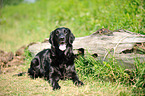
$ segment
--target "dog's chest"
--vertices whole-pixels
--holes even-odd
[[[61,56],[63,57],[58,58],[53,61],[55,61],[55,65],[57,66],[55,66],[58,71],[59,75],[61,80],[70,79],[69,76],[70,78],[69,74],[69,70],[70,72],[71,67],[73,64],[74,59],[72,58],[68,59],[68,58]]]
[[[66,64],[60,64],[59,66],[60,78],[61,79],[66,79],[67,77],[67,68]]]
[[[60,73],[60,79],[62,80],[66,80],[64,79],[68,78],[68,69],[69,63],[68,65],[69,61],[62,59],[60,61],[59,59],[58,66],[58,70]]]

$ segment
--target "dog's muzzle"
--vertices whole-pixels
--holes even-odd
[[[66,50],[66,46],[65,39],[64,37],[60,37],[59,40],[59,49],[62,51]]]

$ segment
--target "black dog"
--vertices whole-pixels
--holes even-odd
[[[62,27],[64,28],[58,28],[52,32],[51,32],[50,36],[49,41],[51,45],[51,49],[46,49],[38,53],[31,62],[30,68],[28,69],[28,73],[32,78],[43,77],[47,79],[49,81],[53,88],[53,90],[58,89],[60,89],[60,87],[58,83],[59,79],[65,79],[67,78],[72,80],[74,84],[80,86],[78,85],[83,85],[83,84],[79,79],[75,70],[75,68],[74,61],[75,57],[73,53],[73,49],[72,44],[75,38],[73,34],[71,33],[70,29],[66,28]]]

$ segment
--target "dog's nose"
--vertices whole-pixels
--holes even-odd
[[[60,37],[60,41],[64,41],[64,37]]]

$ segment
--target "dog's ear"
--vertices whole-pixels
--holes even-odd
[[[53,45],[54,43],[54,32],[53,30],[50,34],[49,41],[49,43]]]
[[[73,34],[70,29],[68,29],[69,33],[69,44],[73,45],[72,44],[75,39],[75,36]]]
[[[51,50],[52,54],[50,55],[55,56],[57,55],[55,53],[56,49],[55,51],[54,40],[54,32],[56,31],[52,31],[50,34],[49,42],[51,45]]]

